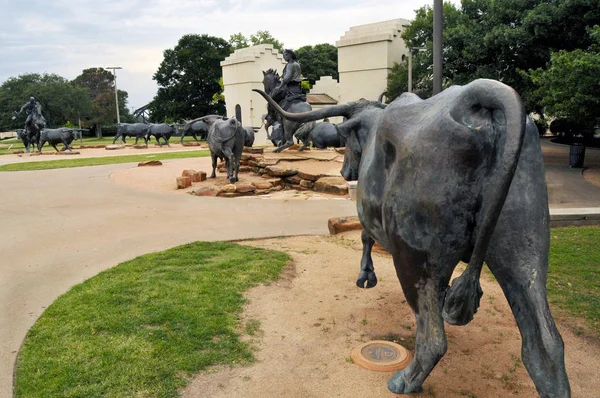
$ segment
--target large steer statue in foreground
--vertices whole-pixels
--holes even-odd
[[[303,113],[287,113],[263,93],[257,91],[285,118],[301,122],[343,115],[348,119],[336,127],[347,143],[342,174],[347,179],[357,179],[357,208],[362,227],[363,255],[357,284],[361,287],[374,287],[377,282],[371,258],[371,249],[375,240],[390,253],[406,298],[416,317],[416,348],[414,358],[407,368],[397,372],[388,382],[388,389],[397,394],[419,392],[424,381],[448,349],[443,321],[462,326],[470,321],[477,310],[482,292],[479,281],[484,260],[502,288],[521,331],[523,361],[541,397],[570,397],[570,387],[565,368],[563,342],[550,313],[546,296],[549,238],[549,212],[543,165],[537,130],[526,115],[518,93],[498,81],[480,79],[464,86],[454,86],[424,101],[414,94],[404,94],[387,106],[369,101],[359,101]],[[459,261],[469,262],[466,270],[449,286],[451,276]]]

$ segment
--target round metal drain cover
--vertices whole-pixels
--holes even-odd
[[[412,358],[412,353],[402,346],[392,342],[381,340],[375,340],[363,344],[354,348],[351,353],[352,360],[360,366],[373,371],[389,372],[404,369],[410,362]]]

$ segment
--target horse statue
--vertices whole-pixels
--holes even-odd
[[[304,150],[310,142],[308,138],[310,132],[314,126],[314,121],[306,123],[299,123],[283,118],[269,106],[267,115],[265,119],[267,132],[269,126],[272,126],[277,120],[283,126],[284,132],[284,138],[282,143],[272,152],[280,152],[294,144],[293,138],[297,132],[303,133],[301,138],[304,144],[299,150]],[[274,90],[282,80],[276,70],[270,69],[263,73],[263,81],[264,91],[270,96],[274,94]],[[287,104],[286,110],[291,113],[298,113],[311,111],[312,107],[307,102],[298,100]],[[281,99],[279,104],[284,101]]]
[[[21,138],[25,146],[26,153],[30,153],[30,149],[35,150],[37,145],[38,149],[42,131],[45,127],[46,121],[42,114],[42,108],[40,103],[33,97],[31,97],[29,102],[22,106],[19,112],[15,112],[13,119],[15,119],[19,114],[25,110],[28,115],[25,123],[25,127],[21,135]]]

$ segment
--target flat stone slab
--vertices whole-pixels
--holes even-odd
[[[111,145],[106,145],[105,148],[107,150],[116,150],[121,149],[125,146],[116,144],[109,144]]]
[[[140,162],[138,163],[138,167],[151,166],[158,166],[162,165],[162,162],[159,160],[150,160],[148,161]]]
[[[328,228],[331,235],[335,235],[344,232],[355,230],[361,230],[362,226],[359,220],[358,216],[347,216],[349,217],[344,217],[330,218],[328,221]]]

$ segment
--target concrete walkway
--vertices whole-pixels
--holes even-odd
[[[132,164],[117,165],[27,172],[0,173],[0,201],[3,205],[0,271],[0,397],[11,397],[13,365],[20,345],[27,331],[48,305],[71,287],[116,264],[143,254],[198,240],[213,241],[305,234],[326,234],[328,218],[357,215],[354,202],[344,200],[284,201],[243,198],[229,199],[196,197],[139,191],[112,183],[107,176]],[[600,189],[584,181],[580,169],[568,169],[568,147],[556,147],[543,140],[544,153],[552,153],[545,168],[551,199],[551,212],[573,215],[580,212],[577,208],[586,207],[589,214],[600,213]],[[587,151],[586,162],[596,156],[600,166],[600,152]],[[0,156],[0,164],[15,161],[15,156]],[[202,158],[199,162],[208,164],[208,158]]]
[[[118,165],[26,172],[0,173],[0,201],[3,205],[0,272],[0,397],[11,397],[13,365],[21,343],[27,331],[48,305],[71,287],[116,264],[143,254],[198,240],[211,241],[307,234],[327,234],[327,220],[331,217],[357,214],[354,203],[348,200],[281,201],[244,198],[226,199],[144,192],[116,185],[107,178],[112,172],[132,165]],[[208,157],[198,161],[209,162]]]

